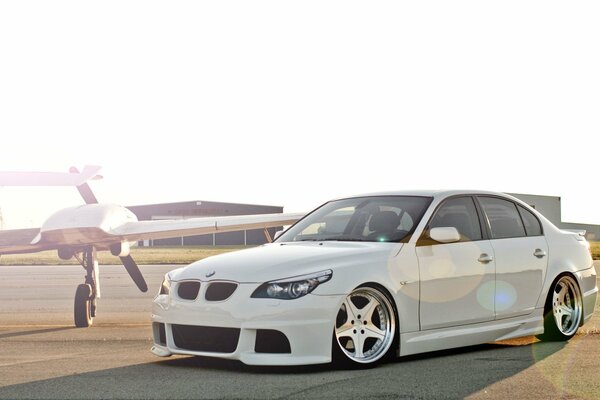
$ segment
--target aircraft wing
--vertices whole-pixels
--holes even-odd
[[[69,223],[61,227],[57,226],[43,227],[39,229],[25,229],[0,231],[0,254],[32,253],[47,250],[69,247],[80,251],[87,246],[93,246],[99,250],[107,250],[112,245],[124,242],[135,242],[143,240],[168,238],[257,229],[263,229],[293,224],[305,215],[303,214],[263,214],[257,215],[214,217],[207,217],[173,220],[129,221],[115,227],[105,224],[90,224],[82,223],[78,225],[79,221],[65,220]]]
[[[32,244],[34,240],[40,232],[40,228],[34,228],[32,229],[26,229],[4,230],[0,231],[0,254],[32,253],[50,249],[54,247],[48,247],[42,244]]]
[[[159,220],[130,222],[110,231],[110,234],[121,238],[128,241],[136,241],[152,239],[162,239],[167,238],[239,231],[244,230],[263,229],[293,224],[305,215],[303,214],[262,214],[260,215],[230,216],[220,217],[206,217],[177,220]]]

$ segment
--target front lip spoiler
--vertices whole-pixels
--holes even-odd
[[[153,347],[152,345],[151,352],[155,355],[161,357],[168,357],[172,355],[173,354],[164,348],[154,345]]]

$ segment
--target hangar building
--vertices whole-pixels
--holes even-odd
[[[578,230],[585,230],[587,240],[592,241],[596,241],[600,240],[600,225],[576,223],[570,223],[562,222],[561,205],[561,197],[553,196],[548,196],[525,194],[520,194],[508,193],[511,195],[530,205],[542,214],[554,224],[561,229]]]
[[[132,206],[126,207],[137,216],[138,220],[182,219],[186,218],[220,216],[283,213],[283,207],[278,206],[256,205],[205,201],[188,201],[184,202]],[[173,238],[139,242],[138,245],[143,246],[208,246],[231,245],[257,245],[266,243],[267,239],[263,230],[252,230]],[[268,228],[271,237],[282,228]]]

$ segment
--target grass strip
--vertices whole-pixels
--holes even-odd
[[[244,246],[218,246],[216,247],[208,246],[206,247],[135,247],[131,249],[131,254],[134,259],[139,265],[150,264],[186,264],[215,255],[248,248]],[[4,255],[0,256],[0,266],[5,265],[76,265],[80,264],[74,259],[68,260],[61,260],[58,256],[56,251],[45,251],[40,253]],[[104,265],[111,265],[120,264],[120,260],[112,255],[107,251],[98,252],[99,264]]]

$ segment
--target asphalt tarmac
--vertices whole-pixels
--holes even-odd
[[[600,399],[600,311],[569,343],[542,343],[530,338],[408,357],[368,370],[335,370],[328,366],[257,368],[234,362],[192,357],[158,358],[150,353],[151,341],[150,316],[151,302],[164,275],[173,266],[142,266],[150,288],[147,294],[139,293],[121,266],[101,266],[102,298],[99,302],[99,315],[90,329],[72,328],[72,305],[75,288],[83,279],[83,269],[71,266],[17,267],[0,266],[0,398],[20,399],[121,398],[125,399],[148,398],[265,398],[274,399],[293,398],[456,399],[460,398],[487,399]]]

